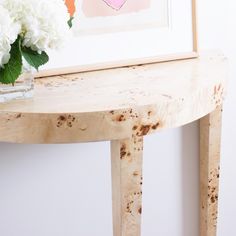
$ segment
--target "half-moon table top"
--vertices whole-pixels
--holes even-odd
[[[35,94],[32,99],[18,100],[0,104],[0,141],[22,143],[70,143],[121,139],[135,136],[143,136],[165,128],[177,127],[189,123],[206,115],[222,104],[226,92],[227,76],[227,61],[222,53],[216,52],[201,53],[200,58],[136,66],[57,76],[35,79]]]

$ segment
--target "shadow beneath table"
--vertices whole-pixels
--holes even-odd
[[[182,236],[199,236],[199,123],[195,122],[190,124],[183,127],[181,131],[182,141],[182,161],[181,165],[182,171],[181,170],[182,176],[182,194],[183,192],[182,199],[182,227],[183,231]]]

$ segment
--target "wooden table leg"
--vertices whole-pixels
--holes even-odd
[[[200,236],[216,236],[217,226],[218,204],[219,181],[220,161],[221,132],[221,123],[222,107],[220,107],[205,117],[200,120],[200,208]]]
[[[142,167],[143,145],[143,137],[134,137],[136,138],[114,141],[111,142],[112,177],[113,206],[113,236],[141,236],[141,225],[142,203]]]

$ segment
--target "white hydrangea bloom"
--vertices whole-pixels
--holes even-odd
[[[4,7],[9,10],[11,16],[15,22],[19,22],[21,25],[21,34],[23,37],[23,45],[29,47],[34,50],[39,52],[44,51],[48,49],[56,49],[61,47],[65,40],[65,38],[69,33],[69,28],[67,22],[70,17],[65,4],[64,0],[2,0]]]
[[[10,57],[10,55],[9,53],[11,48],[11,44],[16,40],[20,30],[20,28],[19,24],[13,22],[13,21],[10,17],[9,12],[0,5],[0,68],[9,61]]]

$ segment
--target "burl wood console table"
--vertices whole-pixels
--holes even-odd
[[[164,129],[182,126],[193,121],[200,119],[200,198],[201,236],[216,236],[220,151],[222,103],[225,95],[227,64],[223,55],[214,52],[202,54],[199,59],[195,59],[114,69],[37,79],[35,87],[35,95],[33,99],[14,101],[0,105],[0,141],[19,143],[70,143],[111,140],[112,177],[113,189],[113,208],[114,236],[140,236],[142,205],[142,170],[143,140],[144,136]]]

